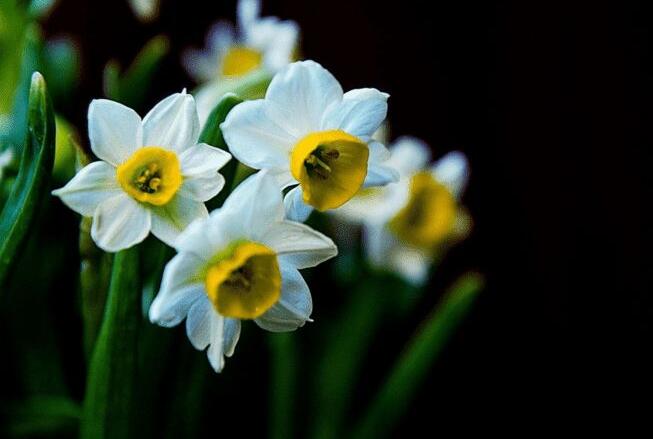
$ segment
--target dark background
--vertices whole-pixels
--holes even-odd
[[[476,222],[472,237],[453,250],[431,285],[432,291],[409,323],[396,329],[396,339],[407,336],[435,302],[442,288],[470,267],[485,273],[488,285],[474,311],[442,355],[398,431],[436,435],[441,428],[464,430],[480,427],[516,428],[520,421],[536,420],[541,427],[566,419],[578,419],[578,413],[589,408],[600,425],[608,420],[596,417],[606,408],[609,414],[638,400],[627,393],[648,398],[653,308],[651,271],[652,218],[647,208],[653,197],[651,173],[651,119],[653,115],[653,15],[645,3],[468,2],[392,2],[335,0],[317,1],[264,1],[264,14],[297,20],[302,29],[302,53],[332,71],[346,89],[372,86],[391,93],[389,118],[393,137],[408,134],[424,138],[438,155],[459,148],[471,158],[472,178],[465,200]],[[170,37],[173,49],[149,94],[149,104],[192,83],[180,67],[178,54],[189,45],[201,46],[208,26],[219,17],[233,18],[235,2],[163,1],[160,20],[144,27],[135,19],[125,3],[63,0],[45,26],[48,35],[68,34],[77,40],[82,50],[83,77],[76,94],[78,105],[67,116],[83,128],[89,100],[102,95],[101,74],[105,62],[114,57],[127,64],[150,37],[162,32]],[[265,397],[251,397],[253,407],[264,411]],[[252,373],[243,360],[232,366]],[[324,300],[316,296],[316,312]]]

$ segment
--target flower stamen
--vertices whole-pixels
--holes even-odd
[[[340,130],[332,130],[312,133],[300,140],[292,151],[290,168],[293,176],[301,185],[305,202],[321,211],[339,207],[353,197],[361,187],[367,174],[367,163],[369,152],[368,145],[356,137]]]
[[[173,197],[181,185],[182,179],[180,165],[177,155],[173,152],[159,147],[149,146],[138,150],[125,162],[117,168],[117,178],[123,189],[136,200],[159,206],[167,204]]]

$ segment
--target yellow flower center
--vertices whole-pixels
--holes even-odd
[[[395,216],[389,223],[389,228],[395,235],[408,244],[420,248],[430,249],[438,244],[452,232],[456,216],[457,208],[456,201],[450,191],[442,184],[435,180],[429,172],[420,172],[413,176],[410,183],[410,193],[408,202]]]
[[[124,191],[138,201],[158,206],[167,204],[173,197],[182,183],[180,163],[176,153],[156,146],[148,146],[137,150],[131,157],[117,168],[117,179]]]
[[[292,151],[290,167],[292,175],[301,185],[303,192],[303,201],[321,211],[336,208],[341,206],[355,195],[361,187],[367,174],[367,166],[369,151],[367,144],[356,137],[340,130],[331,130],[309,134],[298,142]]]
[[[246,241],[242,241],[234,244],[214,258],[215,262],[208,268],[205,280],[205,285],[208,296],[216,310],[223,316],[242,319],[253,319],[262,315],[279,300],[281,292],[281,276],[275,252],[262,244]]]
[[[263,57],[261,52],[257,50],[243,46],[233,46],[227,51],[222,60],[221,70],[223,76],[236,77],[242,76],[258,68],[262,65],[262,61]]]

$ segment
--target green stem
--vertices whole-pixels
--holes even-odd
[[[356,438],[378,438],[390,435],[396,423],[404,413],[440,353],[459,325],[467,314],[483,286],[483,277],[476,273],[468,273],[456,282],[445,295],[411,340],[403,354],[399,358],[391,372],[351,435]]]
[[[87,385],[82,418],[81,437],[89,439],[118,438],[132,437],[133,421],[139,410],[135,403],[137,392],[136,384],[137,368],[137,349],[138,331],[141,318],[141,291],[139,279],[139,259],[138,248],[131,248],[115,254],[110,286],[105,311],[104,320],[92,356],[87,379]]]
[[[296,381],[298,362],[298,350],[295,333],[270,333],[268,339],[271,352],[271,385],[269,395],[270,399],[269,424],[270,439],[284,439],[293,437],[294,409],[296,390]]]
[[[355,386],[365,355],[366,348],[372,340],[381,320],[382,305],[379,301],[378,292],[381,291],[378,286],[382,278],[371,277],[351,292],[350,298],[338,320],[331,329],[324,352],[321,356],[316,376],[318,380],[315,397],[316,398],[315,423],[312,437],[319,439],[338,438],[342,429],[345,417],[348,411],[351,393]]]
[[[83,325],[83,340],[84,350],[87,360],[90,360],[94,345],[101,327],[108,288],[111,276],[111,255],[102,251],[93,243],[90,233],[92,218],[82,218],[80,225],[79,245],[81,258],[80,279],[81,304]]]

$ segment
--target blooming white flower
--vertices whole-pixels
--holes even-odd
[[[361,187],[379,186],[398,179],[398,173],[384,162],[388,156],[387,148],[371,137],[386,117],[388,95],[375,89],[357,89],[344,93],[338,81],[323,67],[312,61],[292,63],[274,76],[264,99],[248,101],[238,105],[229,114],[221,126],[223,134],[232,154],[241,162],[255,169],[270,169],[283,188],[296,185],[286,196],[285,203],[288,217],[297,221],[304,221],[314,208],[323,211],[340,207],[356,194]]]
[[[2,181],[4,170],[13,160],[14,155],[12,150],[13,149],[9,148],[5,150],[0,152],[0,181]]]
[[[195,222],[178,238],[175,247],[179,253],[169,262],[165,269],[160,291],[150,307],[149,314],[151,322],[168,327],[175,326],[185,318],[188,338],[196,349],[202,350],[209,346],[207,354],[212,367],[219,372],[224,364],[224,355],[231,357],[240,334],[241,320],[254,320],[257,325],[269,331],[292,331],[302,326],[309,318],[312,311],[312,302],[309,289],[298,270],[314,266],[336,255],[338,250],[330,239],[303,224],[285,220],[281,191],[275,179],[262,170],[239,185],[220,209],[213,211],[209,217]]]
[[[193,97],[184,92],[171,95],[157,104],[142,120],[135,111],[119,103],[102,99],[92,101],[88,115],[88,126],[91,148],[95,155],[101,159],[86,166],[63,188],[53,191],[70,208],[84,216],[93,217],[91,236],[98,246],[107,251],[118,251],[132,246],[144,240],[150,231],[168,245],[173,245],[178,235],[194,220],[209,216],[204,202],[216,196],[225,184],[224,178],[216,171],[228,162],[231,154],[206,144],[199,143],[199,122]]]
[[[430,154],[429,148],[417,138],[403,137],[390,146],[391,156],[387,162],[402,174],[399,182],[380,188],[364,189],[348,203],[333,213],[348,221],[363,224],[363,238],[366,252],[371,264],[396,272],[411,283],[420,284],[425,281],[432,261],[445,245],[467,236],[471,227],[471,219],[465,209],[459,206],[459,202],[468,180],[469,168],[466,157],[461,152],[450,152],[429,168]]]
[[[201,86],[195,93],[202,125],[226,89],[225,84],[262,68],[274,73],[292,61],[298,44],[299,28],[295,21],[281,20],[276,17],[260,17],[261,0],[239,0],[237,8],[237,26],[236,30],[228,21],[218,21],[208,32],[205,49],[189,49],[184,54],[182,60],[187,70]]]

